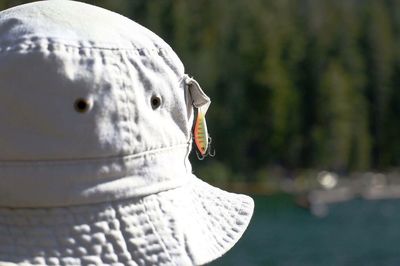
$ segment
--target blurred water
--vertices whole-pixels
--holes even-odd
[[[290,196],[281,195],[272,197],[255,197],[256,207],[254,216],[248,230],[236,246],[224,256],[209,265],[214,266],[243,265],[247,266],[272,265],[377,265],[400,265],[400,200],[391,200],[369,201],[358,199],[343,203],[330,205],[328,215],[322,219],[312,215],[306,210],[295,206]]]

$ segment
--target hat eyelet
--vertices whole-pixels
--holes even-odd
[[[161,106],[161,98],[159,96],[153,95],[151,98],[150,103],[151,101],[151,105],[154,111],[155,108],[156,109]]]
[[[80,98],[79,98],[75,101],[74,106],[75,110],[80,113],[85,113],[90,109],[91,105],[90,101],[86,99]]]

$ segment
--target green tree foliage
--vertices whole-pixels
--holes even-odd
[[[400,89],[400,2],[395,0],[378,1],[374,0],[319,1],[305,0],[248,0],[154,0],[150,1],[140,0],[93,0],[87,2],[113,10],[129,17],[154,31],[169,43],[185,63],[187,72],[200,82],[213,101],[208,117],[209,127],[217,152],[217,157],[204,163],[224,180],[231,178],[250,178],[270,167],[289,169],[321,168],[342,171],[377,169],[399,166],[400,160]],[[0,8],[4,8],[27,1],[11,1],[1,0]]]

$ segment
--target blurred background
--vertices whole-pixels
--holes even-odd
[[[209,265],[400,265],[400,200],[400,122],[400,1],[352,0],[341,1],[283,0],[276,1],[260,0],[95,0],[85,2],[103,7],[129,17],[153,31],[169,43],[185,64],[187,73],[195,77],[213,101],[207,115],[208,127],[217,156],[200,161],[192,154],[195,173],[207,181],[227,190],[254,195],[256,205],[253,220],[243,238],[229,253]],[[14,1],[0,0],[0,9],[33,1]]]

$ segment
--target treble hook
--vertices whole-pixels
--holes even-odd
[[[200,160],[204,160],[204,159],[206,156],[201,155],[196,151],[197,158]],[[207,155],[207,154],[206,153],[206,155]]]
[[[203,154],[199,153],[197,149],[196,152],[196,154],[198,159],[200,160],[204,160],[204,158],[208,156],[213,157],[214,157],[216,153],[215,148],[211,151],[212,146],[211,148],[212,138],[210,137],[208,137],[208,147],[205,153]]]
[[[211,153],[211,151],[212,145],[211,147],[212,141],[212,139],[209,135],[208,139],[209,141],[209,145],[207,155],[211,156],[209,157],[214,157],[216,153],[215,149],[215,147]]]

